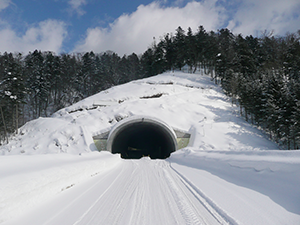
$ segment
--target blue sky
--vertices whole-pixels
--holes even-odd
[[[300,0],[204,0],[198,1],[176,0],[161,0],[157,1],[145,0],[132,0],[128,1],[114,0],[21,0],[0,0],[0,52],[20,52],[27,53],[36,49],[44,51],[53,51],[57,53],[68,52],[83,52],[87,51],[102,52],[108,50],[114,51],[121,55],[134,53],[141,54],[152,42],[154,36],[158,39],[166,33],[174,33],[176,28],[181,25],[186,31],[189,26],[195,31],[200,24],[208,31],[227,27],[234,33],[259,36],[264,30],[273,31],[277,35],[283,35],[287,32],[295,32],[300,29]]]

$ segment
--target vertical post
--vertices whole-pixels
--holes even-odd
[[[2,108],[2,106],[0,106],[0,108],[2,119],[3,122],[5,135],[7,143],[8,143],[8,138],[7,133],[6,126],[3,113]]]
[[[18,116],[19,118],[18,113],[18,103],[16,103],[16,134],[18,134],[18,118],[19,120]]]

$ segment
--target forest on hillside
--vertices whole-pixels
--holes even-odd
[[[299,149],[300,144],[300,31],[282,36],[274,36],[270,33],[265,32],[259,37],[235,35],[228,29],[207,32],[202,25],[194,33],[190,27],[186,32],[179,26],[174,34],[166,34],[156,41],[141,55],[133,54],[121,57],[110,51],[95,54],[94,52],[65,54],[56,55],[52,52],[42,52],[37,50],[26,55],[19,53],[4,53],[0,55],[0,143],[5,143],[9,135],[17,132],[18,127],[30,120],[43,116],[49,116],[57,110],[70,105],[80,100],[113,86],[128,82],[132,80],[148,77],[167,71],[181,70],[187,67],[189,73],[194,73],[200,68],[210,75],[214,82],[221,85],[225,93],[232,98],[232,103],[240,106],[240,112],[246,120],[256,125],[270,135],[272,139],[289,149]]]

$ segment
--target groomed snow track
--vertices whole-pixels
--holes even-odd
[[[223,215],[200,194],[186,181],[173,169],[168,161],[164,160],[153,160],[146,157],[139,160],[122,160],[118,165],[106,172],[93,177],[83,185],[76,185],[62,195],[43,207],[39,208],[40,216],[36,217],[29,214],[22,219],[23,224],[45,224],[49,225],[64,224],[82,225],[99,224],[128,224],[132,225],[149,224],[161,225],[170,224],[187,224],[194,225],[207,224],[211,225],[218,224],[236,224],[231,222],[230,219]],[[62,207],[53,207],[58,204],[62,205]]]

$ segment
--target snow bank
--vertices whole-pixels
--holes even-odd
[[[0,216],[0,223],[7,220],[20,216],[40,204],[52,198],[56,195],[73,186],[86,180],[92,176],[105,172],[118,164],[121,160],[117,155],[113,155],[107,152],[100,153],[95,152],[93,153],[77,155],[63,154],[41,155],[16,155],[0,157]]]
[[[300,151],[206,151],[200,151],[189,149],[182,149],[173,154],[169,160],[174,168],[186,179],[197,188],[200,193],[205,196],[209,196],[208,200],[225,214],[231,218],[239,224],[300,224],[300,178],[299,174],[300,168]]]

